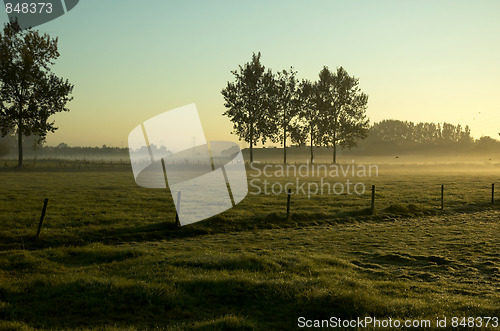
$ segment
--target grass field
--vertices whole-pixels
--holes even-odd
[[[364,195],[292,194],[291,218],[285,219],[286,195],[256,195],[252,186],[246,199],[235,207],[208,220],[180,228],[174,226],[174,205],[168,191],[137,187],[128,165],[47,164],[20,172],[5,167],[0,173],[0,329],[100,329],[247,330],[295,329],[300,316],[311,320],[338,317],[344,319],[368,316],[397,319],[428,319],[434,322],[437,317],[457,317],[500,316],[500,203],[491,206],[491,183],[500,183],[500,168],[493,165],[471,166],[454,164],[443,167],[392,165],[379,166],[378,176],[359,178],[349,176],[330,180],[343,182],[348,179],[363,182],[368,190]],[[33,242],[45,197],[50,199],[40,240]],[[376,214],[371,216],[369,187],[376,185]],[[440,186],[445,184],[445,211],[440,210]],[[281,185],[296,179],[286,176],[269,179]],[[249,179],[266,179],[249,167]],[[318,176],[300,178],[307,183],[321,183]]]

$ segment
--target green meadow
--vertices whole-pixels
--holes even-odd
[[[277,164],[262,164],[248,169],[249,195],[234,208],[204,221],[177,228],[174,223],[175,209],[169,190],[142,188],[136,185],[129,165],[118,163],[40,162],[22,171],[13,170],[13,163],[0,168],[0,330],[133,330],[156,329],[187,330],[297,330],[299,317],[311,320],[363,318],[368,315],[379,319],[430,320],[433,328],[437,317],[447,319],[449,329],[452,317],[500,317],[500,197],[497,204],[491,205],[491,184],[496,182],[500,191],[500,167],[494,164],[400,165],[382,164],[373,176],[342,175],[337,178],[312,175],[298,177],[305,185],[352,182],[364,184],[365,194],[306,194],[292,190],[290,218],[286,217],[287,194],[277,189],[297,180],[292,174],[276,176]],[[49,202],[40,238],[34,240],[45,197]],[[266,179],[275,186],[275,194],[258,193]],[[375,213],[370,210],[372,185],[376,186]],[[444,207],[441,211],[441,185],[445,186]],[[263,171],[266,166],[274,175],[268,178]]]

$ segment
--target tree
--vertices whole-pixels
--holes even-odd
[[[388,119],[390,120],[383,120],[380,122],[374,123],[371,129],[371,134],[375,136],[374,138],[381,141],[395,143],[412,142],[416,139],[415,132],[415,127],[412,122],[396,120]]]
[[[5,25],[3,34],[0,35],[0,132],[4,137],[10,129],[15,129],[18,142],[18,166],[23,167],[23,137],[33,135],[39,136],[40,141],[44,141],[48,132],[55,132],[56,128],[53,121],[49,122],[49,117],[58,112],[70,110],[65,105],[72,100],[71,93],[74,87],[68,81],[58,77],[51,71],[50,67],[59,56],[57,48],[58,39],[50,38],[48,34],[41,35],[36,31],[30,29],[22,31],[17,21],[12,21]]]
[[[252,61],[247,63],[243,66],[239,66],[239,69],[231,72],[235,77],[235,82],[228,82],[226,87],[221,92],[225,101],[224,106],[228,109],[222,114],[228,116],[233,123],[233,133],[237,134],[239,138],[250,144],[250,162],[253,162],[253,147],[260,139],[264,144],[266,139],[271,136],[271,132],[273,128],[272,110],[273,102],[270,96],[273,88],[274,78],[270,69],[266,71],[264,66],[260,62],[260,51],[256,56],[255,52],[252,57]]]
[[[482,137],[478,139],[475,141],[477,150],[483,152],[492,152],[497,151],[500,147],[500,141],[494,139],[489,136],[482,136]]]
[[[337,157],[337,146],[348,148],[356,147],[358,139],[363,139],[367,136],[369,125],[369,121],[366,115],[366,111],[368,96],[360,91],[359,86],[359,79],[349,75],[341,66],[334,74],[325,66],[320,72],[317,87],[317,105],[323,119],[321,131],[324,145],[333,146],[333,163],[336,163]]]
[[[304,143],[308,139],[310,143],[310,159],[311,163],[314,163],[314,145],[321,145],[321,126],[322,122],[321,115],[316,103],[317,84],[313,83],[308,80],[303,80],[299,85],[298,91],[299,99],[299,112],[300,124],[302,124],[294,133],[293,140],[299,143]]]
[[[293,135],[295,128],[293,123],[297,116],[299,110],[298,91],[298,83],[296,77],[297,72],[292,69],[291,67],[289,71],[284,70],[277,73],[274,83],[274,89],[271,96],[273,99],[273,106],[271,110],[272,114],[271,118],[274,118],[274,122],[275,130],[271,130],[271,141],[276,142],[281,141],[283,148],[283,163],[287,163],[287,139]]]
[[[473,141],[473,139],[471,135],[471,131],[469,126],[467,124],[462,132],[460,129],[459,137],[459,141],[463,144],[471,144]]]

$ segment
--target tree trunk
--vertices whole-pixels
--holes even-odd
[[[250,163],[254,162],[253,161],[253,138],[250,138]]]
[[[337,139],[338,121],[338,117],[335,117],[334,125],[333,140],[333,164],[336,164],[337,162]]]
[[[21,168],[23,167],[23,131],[22,127],[21,120],[20,121],[18,124],[18,167]]]
[[[284,164],[288,163],[287,162],[287,158],[286,143],[286,128],[284,131],[283,143],[284,153]]]
[[[311,164],[314,163],[313,150],[313,132],[311,127],[310,136],[310,152],[311,160]]]
[[[335,164],[337,163],[336,159],[337,157],[336,153],[337,155],[337,144],[336,140],[334,140],[333,147],[333,163]]]
[[[250,129],[250,163],[254,162],[253,161],[253,124],[250,125],[252,125]]]
[[[286,147],[287,132],[287,128],[286,111],[286,107],[284,107],[283,112],[283,149],[284,155],[283,153],[284,158],[283,163],[285,164],[287,163]]]

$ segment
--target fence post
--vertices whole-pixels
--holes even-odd
[[[444,210],[444,185],[441,185],[441,210]]]
[[[178,191],[177,200],[177,206],[180,213],[181,194],[181,191]],[[178,213],[176,209],[175,222],[176,227],[180,227],[181,226]]]
[[[291,194],[291,189],[288,189],[287,196],[287,206],[286,217],[287,221],[289,220],[290,216],[290,210]]]
[[[373,215],[375,212],[375,185],[372,185],[372,189],[371,202],[371,214]]]
[[[494,197],[495,185],[496,184],[492,183],[492,188],[491,201],[492,206],[494,203]]]
[[[41,231],[42,226],[46,212],[46,210],[48,203],[49,198],[45,198],[44,203],[44,204],[40,220],[37,231],[35,239],[35,241],[38,239]]]
[[[182,191],[178,191],[177,198],[177,208],[175,205],[174,208],[176,208],[175,221],[175,225],[176,227],[180,227],[181,226],[178,213],[177,211],[178,209],[180,213],[181,192]],[[163,158],[161,158],[163,173],[165,181],[166,188],[168,189],[168,182],[166,172],[165,162]]]

